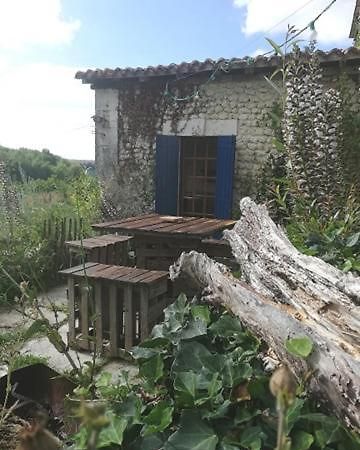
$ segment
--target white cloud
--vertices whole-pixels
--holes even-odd
[[[288,24],[294,25],[299,29],[305,26],[317,16],[330,2],[329,0],[321,0],[308,2],[307,6],[305,0],[233,0],[234,6],[241,8],[246,8],[246,18],[243,30],[246,34],[250,35],[257,32],[263,33],[268,36],[277,32],[285,33]],[[336,45],[340,46],[344,45],[351,45],[351,40],[348,39],[354,8],[355,0],[339,0],[317,21],[315,26],[318,33],[317,38],[319,43]],[[304,5],[306,6],[293,15],[292,14]],[[273,27],[285,18],[288,18],[274,28]],[[271,28],[271,32],[267,31]]]
[[[38,45],[48,45],[68,43],[73,39],[75,33],[80,27],[80,20],[64,20],[61,16],[61,0],[0,0],[0,48],[14,50],[20,50],[27,46]]]
[[[72,67],[43,63],[39,64],[25,64],[15,65],[0,59],[0,96],[1,100],[0,117],[0,145],[12,147],[23,147],[39,149],[46,148],[55,153],[65,157],[77,159],[87,159],[94,158],[94,145],[93,122],[90,118],[94,110],[94,92],[87,86],[82,85],[80,81],[73,79],[76,69]]]
[[[250,56],[253,57],[255,57],[263,54],[267,51],[261,48],[259,48],[257,49],[253,52],[252,52]]]

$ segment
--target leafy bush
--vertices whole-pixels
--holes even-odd
[[[350,197],[345,205],[334,215],[325,222],[323,221],[319,212],[314,206],[305,211],[300,214],[294,215],[288,222],[286,226],[287,234],[294,245],[303,253],[319,257],[325,261],[347,272],[351,270],[360,274],[360,207],[357,203],[356,198]]]
[[[114,383],[110,374],[103,373],[93,386],[78,389],[77,393],[82,400],[79,413],[83,420],[80,430],[74,437],[73,449],[86,449],[90,439],[97,435],[97,443],[92,448],[135,450],[241,450],[273,450],[276,444],[277,417],[274,399],[269,390],[269,374],[265,372],[259,355],[260,342],[240,325],[239,320],[227,312],[195,302],[188,303],[183,295],[166,309],[164,322],[154,327],[151,338],[132,350],[139,366],[139,383],[134,380],[130,383],[126,376],[122,376],[118,383]],[[341,427],[336,419],[320,412],[304,392],[300,392],[286,412],[286,431],[291,437],[293,450],[332,450],[354,450],[359,448],[360,440]]]
[[[0,215],[6,218],[0,231],[0,301],[10,301],[19,293],[19,284],[23,281],[30,282],[30,286],[45,289],[57,279],[57,271],[67,263],[68,259],[64,243],[66,239],[72,239],[79,238],[81,232],[84,237],[91,232],[90,222],[98,218],[100,201],[100,189],[96,178],[82,174],[67,185],[57,180],[57,190],[47,192],[37,191],[37,181],[34,188],[33,182],[22,184],[22,191],[15,196],[19,199],[19,208],[16,212],[6,206],[12,202],[0,203]],[[71,230],[66,228],[70,218],[73,226]],[[5,178],[4,187],[8,186],[10,181]],[[3,192],[0,185],[0,196]]]
[[[45,180],[51,177],[58,179],[69,180],[79,175],[82,170],[80,164],[62,158],[53,154],[45,148],[41,151],[22,148],[18,149],[12,149],[0,146],[0,160],[6,163],[11,179],[15,182],[25,182],[31,179],[41,179]]]

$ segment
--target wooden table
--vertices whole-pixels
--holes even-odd
[[[198,217],[189,217],[167,216],[152,213],[129,218],[100,223],[92,225],[93,229],[103,232],[114,232],[124,233],[135,236],[135,244],[137,263],[137,267],[143,267],[148,269],[167,270],[172,263],[178,258],[183,251],[197,250],[201,250],[202,245],[201,243],[202,239],[211,237],[227,228],[231,228],[235,224],[235,220],[228,220]]]

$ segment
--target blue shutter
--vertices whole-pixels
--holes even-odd
[[[234,166],[236,136],[219,136],[217,142],[217,155],[216,176],[215,217],[226,219],[231,218],[232,212],[232,202]]]
[[[156,185],[155,210],[158,214],[172,215],[177,215],[178,195],[179,145],[178,138],[175,136],[158,135],[156,141],[156,171],[155,169],[156,179],[155,181]]]

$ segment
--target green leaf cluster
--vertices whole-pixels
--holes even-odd
[[[164,321],[154,327],[151,338],[134,348],[132,353],[139,366],[139,380],[114,383],[110,375],[103,375],[97,383],[96,398],[107,401],[108,407],[107,416],[109,420],[100,434],[99,448],[112,449],[143,450],[273,450],[276,445],[277,417],[275,401],[269,390],[269,376],[265,371],[259,358],[260,342],[242,327],[238,319],[229,313],[196,301],[189,302],[183,294],[166,309]],[[319,412],[304,393],[296,398],[286,413],[286,430],[290,437],[293,450],[354,450],[359,448],[360,441],[343,429],[337,420]],[[290,349],[306,356],[311,352],[312,344],[301,338],[297,338],[288,342]],[[91,430],[81,426],[81,430],[74,438],[74,449],[84,449]],[[113,431],[114,427],[119,431],[113,438]]]

